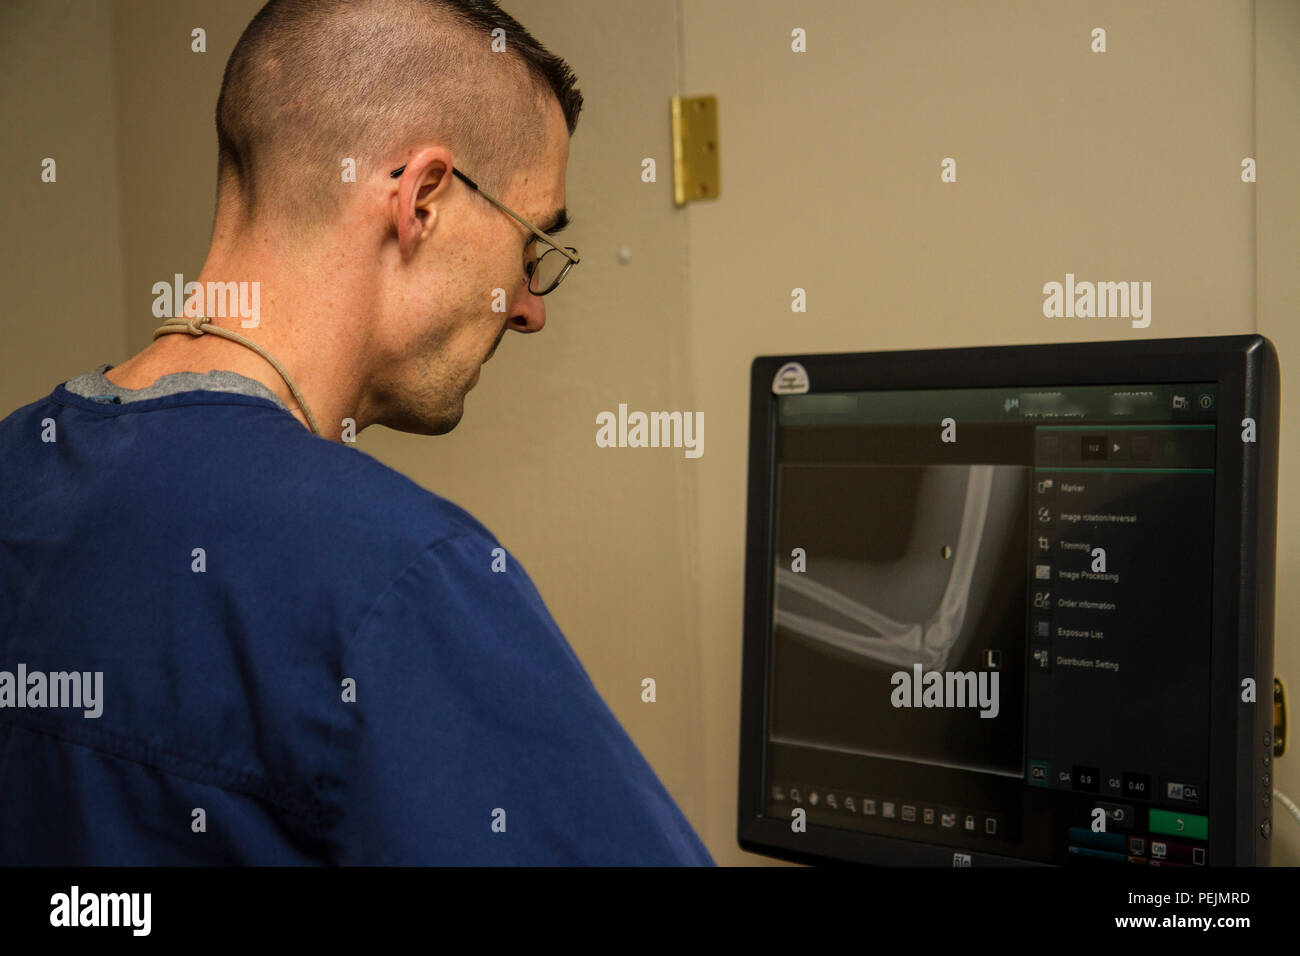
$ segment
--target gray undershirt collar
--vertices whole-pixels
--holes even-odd
[[[112,369],[112,365],[105,364],[90,372],[79,374],[63,384],[65,388],[74,394],[104,403],[118,404],[147,400],[174,394],[198,390],[242,394],[269,400],[288,412],[287,407],[271,390],[261,383],[233,372],[222,370],[215,370],[204,373],[188,372],[171,373],[160,377],[152,384],[144,388],[132,389],[117,385],[107,379],[104,373]]]

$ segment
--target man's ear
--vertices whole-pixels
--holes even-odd
[[[453,182],[451,154],[444,146],[425,148],[406,163],[403,173],[396,181],[396,190],[390,202],[394,228],[399,240],[399,249],[404,260],[410,258],[418,244],[428,238],[436,227],[439,210],[445,207]]]

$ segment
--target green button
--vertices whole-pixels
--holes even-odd
[[[1165,810],[1151,809],[1149,813],[1149,830],[1153,833],[1159,833],[1198,840],[1207,840],[1208,820],[1205,816]]]
[[[1045,787],[1049,786],[1049,763],[1046,761],[1029,761],[1028,765],[1027,784],[1034,786]]]

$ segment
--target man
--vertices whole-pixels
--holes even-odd
[[[545,324],[544,295],[580,257],[551,240],[564,225],[567,146],[582,104],[570,69],[486,0],[271,0],[250,24],[230,57],[218,104],[219,192],[211,247],[186,313],[162,328],[151,346],[122,364],[79,376],[0,424],[0,864],[482,863],[711,864],[707,851],[594,688],[521,566],[476,519],[345,444],[351,432],[375,423],[430,436],[451,431],[462,417],[465,396],[506,331],[539,332]],[[257,283],[257,317],[204,313],[208,283]]]

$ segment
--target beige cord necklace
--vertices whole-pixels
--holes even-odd
[[[287,372],[268,352],[251,340],[234,332],[211,324],[211,319],[201,315],[190,318],[176,317],[169,319],[154,332],[153,338],[172,333],[184,333],[196,336],[208,333],[237,342],[253,350],[270,363],[284,380],[302,411],[313,433],[320,436],[320,431],[312,414],[299,390]]]

